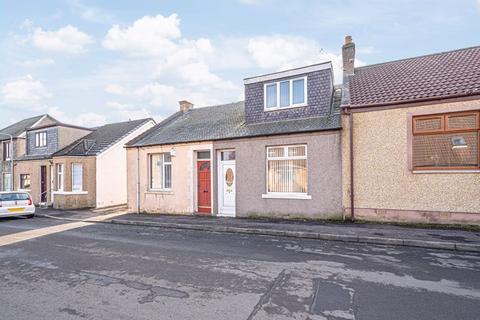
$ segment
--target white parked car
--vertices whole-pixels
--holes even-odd
[[[0,218],[5,217],[24,216],[29,218],[34,216],[35,211],[35,207],[33,204],[31,196],[29,193],[21,191],[13,191],[11,192],[0,192]]]

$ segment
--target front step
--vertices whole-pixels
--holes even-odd
[[[48,209],[49,206],[47,202],[40,202],[39,204],[39,208],[42,209]]]

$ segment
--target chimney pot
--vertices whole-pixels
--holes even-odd
[[[352,36],[350,35],[346,35],[345,38],[345,44],[349,44],[352,43]]]
[[[185,113],[192,109],[194,105],[190,102],[186,100],[181,100],[183,101],[179,101],[179,105],[180,109],[181,112]]]

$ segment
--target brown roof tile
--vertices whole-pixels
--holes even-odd
[[[356,68],[355,73],[350,80],[350,107],[380,106],[463,96],[480,94],[480,46],[439,53]]]

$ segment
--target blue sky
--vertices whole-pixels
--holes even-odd
[[[147,117],[160,120],[178,109],[177,100],[188,99],[198,107],[243,100],[243,78],[255,75],[333,59],[338,80],[340,64],[340,50],[345,34],[351,34],[357,46],[357,65],[369,64],[470,46],[480,45],[480,0],[435,1],[431,0],[380,1],[370,0],[317,1],[311,0],[282,1],[278,0],[186,1],[137,0],[131,1],[53,0],[45,1],[0,0],[0,128],[28,116],[49,113],[62,121],[87,126],[95,126],[110,122]]]

